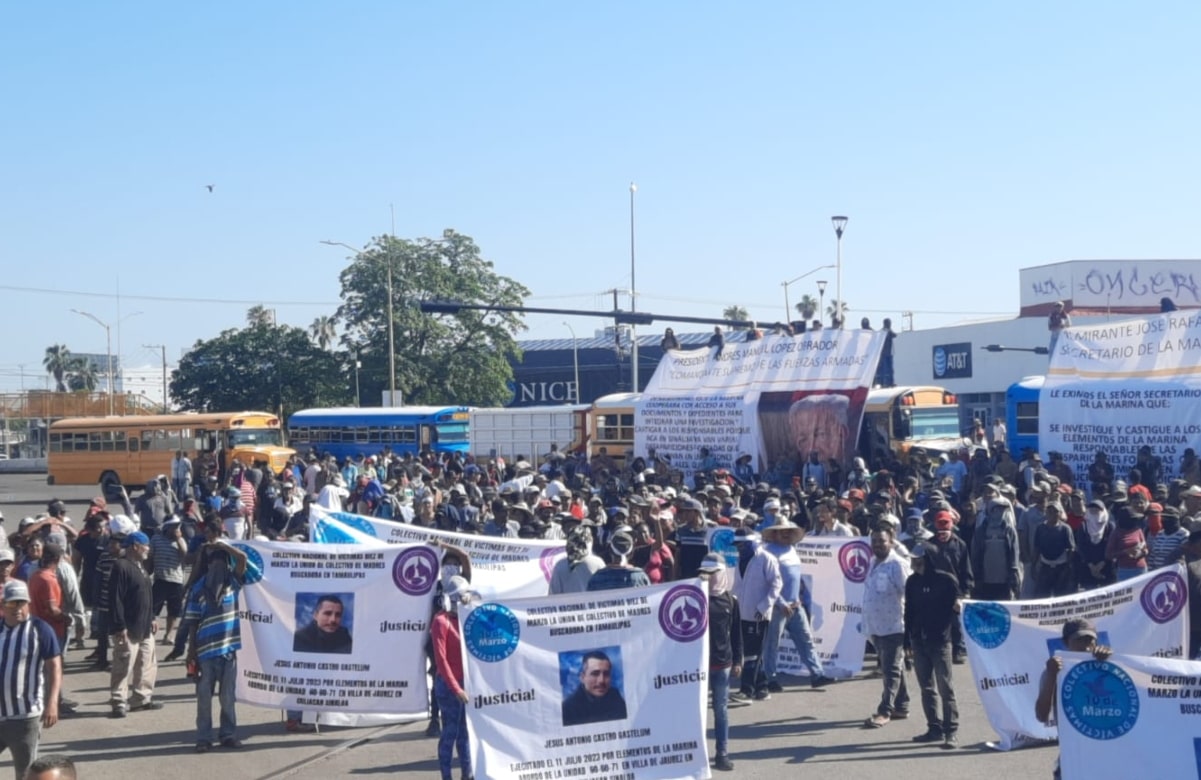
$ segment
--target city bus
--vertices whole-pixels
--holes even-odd
[[[626,452],[634,447],[634,432],[635,406],[642,395],[638,393],[616,393],[601,397],[594,402],[589,413],[590,418],[589,426],[592,436],[588,448],[589,459],[596,457],[603,446],[608,454],[619,466],[624,465]]]
[[[901,457],[914,448],[920,448],[932,456],[958,448],[964,443],[960,424],[958,402],[955,395],[941,387],[927,386],[905,386],[874,389],[868,392],[859,441],[859,450],[873,468],[880,466],[884,455],[889,453]]]
[[[285,447],[279,417],[265,412],[229,412],[220,413],[68,418],[51,424],[48,433],[48,485],[121,484],[140,487],[160,475],[170,476],[171,460],[182,449],[194,463],[201,452],[218,453],[225,449],[227,464],[238,458],[246,466],[264,460],[275,474],[283,469],[295,451]]]
[[[407,407],[309,409],[296,412],[288,420],[289,443],[299,452],[314,451],[335,456],[340,462],[344,458],[377,455],[386,448],[399,455],[410,453],[415,455],[427,449],[436,453],[456,452],[466,455],[469,448],[469,424],[471,408],[462,406],[411,406]]]

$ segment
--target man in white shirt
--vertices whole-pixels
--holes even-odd
[[[883,691],[881,700],[876,712],[866,720],[865,727],[880,728],[894,719],[908,718],[909,695],[905,684],[903,663],[905,583],[910,573],[907,562],[894,551],[895,542],[894,533],[889,526],[882,526],[872,534],[871,544],[874,557],[870,565],[864,590],[863,611],[863,630],[870,638],[877,651],[883,676]]]

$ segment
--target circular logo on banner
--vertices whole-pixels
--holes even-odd
[[[853,583],[863,583],[867,577],[872,556],[870,545],[865,541],[857,540],[844,544],[840,549],[838,555],[840,566],[845,577]]]
[[[1061,709],[1064,718],[1082,735],[1095,740],[1109,740],[1118,738],[1129,732],[1137,722],[1140,708],[1138,693],[1132,680],[1124,670],[1112,663],[1093,660],[1079,663],[1068,672],[1063,682]]]
[[[933,354],[933,365],[934,375],[937,379],[945,375],[947,367],[947,356],[944,347],[935,347]]]
[[[721,555],[727,567],[732,567],[738,564],[739,554],[735,542],[734,530],[729,528],[722,528],[713,532],[710,538],[710,550]]]
[[[472,656],[482,661],[490,663],[501,661],[510,656],[517,648],[520,636],[520,625],[514,613],[504,605],[495,603],[486,603],[471,611],[464,624],[464,640],[468,650]]]
[[[247,555],[247,567],[244,577],[244,581],[246,585],[254,584],[262,580],[264,575],[264,561],[260,553],[252,547],[243,543],[235,543],[233,546]]]
[[[1160,624],[1166,623],[1180,614],[1187,601],[1187,585],[1177,572],[1165,572],[1155,577],[1145,586],[1140,599],[1142,607],[1152,620]]]
[[[328,544],[357,544],[359,541],[346,531],[325,519],[318,519],[314,526],[313,540],[317,542]]]
[[[341,512],[330,513],[332,517],[339,522],[363,534],[374,538],[378,538],[375,528],[366,518],[357,515]]]
[[[393,566],[393,578],[396,585],[401,591],[409,595],[419,596],[429,593],[434,587],[438,565],[438,559],[433,550],[424,546],[420,546],[409,550],[397,556]]]
[[[963,620],[965,631],[977,645],[985,649],[996,649],[1007,639],[1011,626],[1011,620],[1008,610],[1003,606],[994,602],[972,602],[963,605]]]
[[[707,603],[704,593],[697,587],[690,585],[680,585],[671,589],[662,600],[659,611],[659,622],[666,635],[677,642],[691,642],[703,636],[707,627]]]
[[[545,580],[549,583],[552,576],[554,567],[560,557],[564,556],[566,552],[566,547],[553,547],[545,550],[541,553],[539,561]]]

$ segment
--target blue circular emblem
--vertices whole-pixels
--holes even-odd
[[[332,517],[339,522],[363,534],[374,538],[378,538],[374,525],[367,519],[361,516],[353,514],[341,512],[330,513]]]
[[[733,567],[739,563],[739,555],[735,540],[734,530],[729,528],[720,528],[712,533],[710,540],[710,550],[721,555],[727,567]]]
[[[1134,682],[1124,670],[1110,662],[1091,660],[1078,664],[1069,671],[1063,681],[1060,708],[1064,719],[1082,735],[1095,740],[1109,740],[1118,738],[1129,732],[1137,722],[1141,704]]]
[[[463,629],[464,641],[469,652],[478,660],[490,663],[501,661],[508,657],[516,650],[520,636],[520,625],[514,613],[504,605],[495,603],[486,603],[471,611],[466,620]]]
[[[331,544],[357,544],[358,540],[341,528],[323,518],[316,521],[313,528],[312,541],[316,543]]]
[[[234,543],[234,547],[246,554],[247,558],[247,567],[244,579],[246,585],[254,584],[262,580],[264,575],[264,562],[260,553],[251,546],[243,543]]]
[[[1011,626],[1011,620],[1008,610],[1003,606],[994,602],[970,602],[963,606],[963,620],[965,632],[976,644],[985,649],[996,649],[1008,638]]]
[[[933,354],[933,362],[934,376],[937,378],[945,375],[947,367],[947,358],[946,351],[941,347],[935,347]]]

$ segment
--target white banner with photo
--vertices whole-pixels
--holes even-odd
[[[823,462],[831,458],[845,464],[852,455],[865,401],[885,342],[883,332],[834,329],[794,336],[769,335],[754,341],[727,344],[718,355],[715,348],[666,352],[635,406],[634,453],[665,456],[688,478],[701,467],[704,447],[720,466],[730,469],[740,454],[752,455],[756,472],[789,473],[797,458],[805,459],[811,451],[818,451]]]
[[[475,777],[491,780],[586,777],[596,780],[642,780],[709,777],[706,732],[708,661],[708,605],[706,591],[698,579],[642,588],[573,594],[521,600],[489,600],[460,611],[470,745]]]
[[[1187,585],[1183,567],[1177,564],[1102,588],[1067,596],[1040,600],[1001,602],[964,600],[961,617],[973,680],[988,719],[999,737],[995,747],[1006,750],[1056,738],[1056,729],[1039,722],[1034,713],[1040,678],[1049,657],[1064,649],[1061,626],[1071,618],[1088,618],[1098,627],[1098,643],[1124,653],[1171,658],[1184,658],[1188,639]]]
[[[1056,341],[1046,379],[1039,397],[1039,449],[1044,453],[1059,451],[1078,476],[1085,474],[1097,451],[1105,451],[1117,474],[1124,476],[1136,463],[1138,449],[1146,444],[1162,462],[1161,483],[1178,475],[1181,454],[1188,448],[1201,450],[1201,362],[1201,314],[1182,311],[1117,322],[1066,328]]]
[[[239,655],[237,700],[259,706],[312,712],[417,715],[426,713],[428,695],[425,653],[433,589],[438,578],[439,557],[429,545],[371,546],[348,544],[332,545],[250,541],[235,543],[250,559],[239,613],[243,648]]]
[[[1066,778],[1104,778],[1140,776],[1150,778],[1201,778],[1201,662],[1117,654],[1102,662],[1086,654],[1064,653],[1056,697],[1062,776]]]
[[[527,540],[457,533],[343,512],[332,513],[313,505],[310,514],[310,537],[314,542],[335,543],[364,543],[369,540],[390,544],[428,543],[432,539],[438,539],[464,550],[470,557],[472,572],[472,586],[485,598],[519,598],[547,595],[554,565],[566,555],[563,541]]]
[[[861,630],[864,583],[873,556],[867,538],[826,537],[810,537],[795,545],[801,560],[802,582],[811,597],[810,619],[815,651],[826,675],[839,679],[848,678],[862,671],[865,645],[865,638]],[[806,676],[809,672],[786,631],[780,643],[777,670],[785,674]]]

